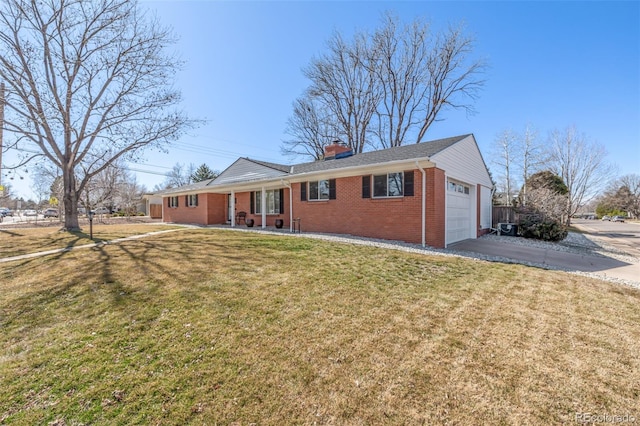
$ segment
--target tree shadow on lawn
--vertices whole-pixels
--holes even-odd
[[[24,236],[24,234],[20,234],[6,229],[0,229],[0,234],[7,234],[10,236],[15,237],[20,236]]]
[[[57,272],[61,274],[57,282],[38,288],[37,283],[25,283],[35,289],[8,301],[12,315],[7,314],[0,322],[6,324],[18,321],[30,327],[47,326],[56,321],[56,311],[61,304],[69,305],[69,309],[78,312],[78,318],[88,315],[96,315],[95,311],[89,308],[87,314],[82,313],[82,305],[106,293],[111,300],[109,310],[116,309],[127,314],[129,307],[150,302],[167,286],[183,286],[185,290],[192,289],[195,284],[187,275],[206,275],[213,260],[228,262],[238,265],[245,265],[245,260],[242,255],[231,254],[223,244],[207,241],[208,250],[204,250],[203,243],[195,238],[175,242],[170,240],[148,241],[140,240],[124,241],[117,244],[98,244],[94,247],[80,251],[69,250],[48,256],[18,261],[5,269],[6,276],[10,277],[18,275],[50,278],[50,273]],[[58,271],[50,266],[53,264],[63,264],[68,263]],[[179,259],[176,268],[172,267],[171,258]],[[206,254],[215,251],[213,256]],[[184,272],[188,267],[189,273]],[[20,286],[26,285],[21,281]]]

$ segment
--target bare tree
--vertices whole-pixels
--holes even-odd
[[[193,183],[192,178],[195,172],[195,167],[192,163],[186,166],[177,162],[173,167],[171,171],[165,174],[166,178],[163,186],[160,190],[164,189],[175,188]]]
[[[81,202],[87,210],[91,210],[99,206],[109,206],[111,209],[115,205],[114,201],[119,193],[119,188],[128,178],[123,161],[118,158],[105,167],[98,173],[92,176],[83,187]]]
[[[295,156],[310,157],[316,160],[323,158],[324,154],[324,146],[329,144],[339,138],[335,123],[330,112],[316,101],[307,93],[294,101],[293,115],[287,121],[286,133],[293,138],[283,142],[281,152],[286,155]]]
[[[77,210],[79,196],[92,177],[100,173],[118,158],[135,159],[140,150],[151,145],[161,146],[179,137],[183,131],[197,124],[175,108],[181,96],[172,86],[180,61],[165,52],[165,46],[174,42],[170,32],[142,11],[135,0],[4,0],[0,8],[0,78],[7,83],[5,128],[15,136],[13,147],[34,147],[61,170],[64,186],[65,227],[69,230],[79,229]],[[77,173],[81,164],[84,170],[80,179]]]
[[[521,158],[521,166],[522,174],[521,176],[523,184],[520,195],[521,202],[525,206],[527,205],[528,181],[532,174],[539,171],[541,166],[545,163],[542,146],[538,141],[537,136],[537,131],[529,124],[527,124],[521,137],[519,137],[519,155]]]
[[[599,213],[606,214],[619,214],[623,212],[633,217],[640,217],[640,175],[634,174],[629,174],[615,180],[610,184],[605,193],[600,196],[597,209]]]
[[[484,82],[478,77],[485,69],[484,61],[471,59],[475,40],[464,34],[462,25],[434,35],[429,25],[418,19],[405,26],[392,14],[388,13],[383,16],[382,25],[372,34],[358,31],[350,42],[337,32],[327,42],[327,53],[313,60],[303,73],[312,82],[302,101],[294,104],[294,114],[289,127],[295,143],[286,143],[282,151],[293,153],[301,153],[318,158],[318,142],[324,142],[327,129],[335,129],[337,138],[342,140],[358,154],[368,147],[387,147],[398,146],[408,142],[422,142],[430,125],[442,118],[442,111],[447,108],[460,108],[473,112],[472,104]]]
[[[576,213],[581,206],[595,197],[611,177],[613,170],[612,166],[606,161],[606,151],[604,146],[587,140],[585,135],[578,133],[574,127],[570,127],[563,131],[554,130],[550,135],[548,146],[550,163],[549,164],[553,172],[562,178],[569,191],[565,209],[566,219],[566,224],[570,225],[572,215]]]
[[[495,140],[494,144],[491,151],[491,164],[497,167],[497,175],[498,185],[505,194],[506,198],[506,205],[511,205],[513,198],[514,188],[517,188],[517,181],[515,177],[515,172],[517,161],[519,157],[519,153],[518,136],[511,130],[504,130]]]
[[[378,83],[374,76],[368,71],[372,66],[366,62],[372,58],[370,41],[366,35],[361,33],[356,34],[353,41],[349,43],[343,39],[342,35],[336,32],[327,43],[328,52],[312,61],[310,65],[303,71],[306,77],[312,82],[308,93],[334,116],[336,126],[339,130],[339,137],[356,153],[362,153],[368,141],[367,136],[370,123],[379,103],[381,96],[381,91]]]
[[[629,199],[627,203],[629,212],[632,216],[636,218],[640,217],[640,174],[629,174],[622,177],[618,180],[621,187],[627,187],[629,194]]]
[[[416,18],[411,24],[401,27],[396,17],[386,13],[383,27],[376,32],[374,39],[378,66],[374,70],[383,89],[382,103],[379,109],[379,121],[378,128],[387,130],[378,134],[382,147],[397,146],[406,143],[409,136],[417,143],[421,142],[431,125],[436,121],[441,120],[441,111],[447,107],[465,109],[469,114],[474,111],[471,101],[475,100],[484,82],[479,76],[485,68],[485,63],[481,60],[470,60],[474,45],[473,38],[465,35],[463,25],[449,28],[441,33],[433,35],[428,24]]]

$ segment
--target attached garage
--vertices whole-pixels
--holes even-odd
[[[471,191],[470,186],[453,180],[447,180],[447,187],[446,227],[446,243],[451,244],[472,237],[472,229],[473,215]]]

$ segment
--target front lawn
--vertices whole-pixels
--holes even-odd
[[[119,238],[171,229],[177,229],[177,226],[158,224],[128,224],[106,225],[97,224],[93,226],[93,240],[90,239],[90,228],[87,223],[80,232],[68,232],[59,230],[61,225],[57,227],[9,228],[0,228],[0,258],[4,258],[38,252],[77,246],[98,242],[105,242]]]
[[[0,265],[0,424],[264,424],[547,424],[574,423],[578,413],[640,416],[640,291],[555,271],[455,258],[423,255],[293,237],[193,228],[115,244]]]

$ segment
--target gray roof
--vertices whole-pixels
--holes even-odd
[[[442,151],[471,135],[469,134],[414,144],[401,146],[380,150],[362,153],[338,159],[320,160],[292,165],[286,165],[262,161],[244,157],[238,160],[221,173],[218,180],[214,179],[156,192],[157,195],[169,195],[175,193],[191,192],[202,188],[231,183],[239,183],[247,180],[246,176],[238,175],[234,180],[227,182],[225,176],[228,172],[235,173],[237,169],[232,169],[241,159],[291,176],[301,174],[380,164],[391,162],[430,157]],[[260,176],[258,180],[266,178],[268,176]]]
[[[285,165],[274,163],[257,160],[246,157],[245,158],[245,159],[254,163],[280,171],[287,173],[290,173],[291,166],[289,165]]]
[[[292,175],[320,171],[379,164],[394,161],[410,160],[416,158],[430,157],[471,135],[469,134],[459,136],[414,144],[395,147],[381,150],[362,153],[348,157],[335,160],[320,160],[312,162],[293,165],[290,172]]]
[[[180,187],[174,188],[170,188],[160,191],[154,193],[154,195],[168,195],[174,193],[182,193],[199,189],[207,186],[216,179],[208,179],[203,181],[186,185]]]

